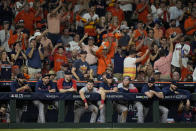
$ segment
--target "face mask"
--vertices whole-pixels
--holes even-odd
[[[69,50],[70,52],[70,48],[66,48],[67,53]]]

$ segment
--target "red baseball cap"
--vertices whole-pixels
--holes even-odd
[[[114,37],[114,34],[112,33],[108,33],[109,38],[110,37]]]

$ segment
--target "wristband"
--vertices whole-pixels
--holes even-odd
[[[87,103],[87,100],[86,99],[82,100],[85,102],[83,103]]]
[[[104,100],[101,100],[101,104],[104,104]]]

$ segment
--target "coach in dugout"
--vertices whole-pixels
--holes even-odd
[[[105,97],[105,93],[101,90],[98,90],[98,89],[94,87],[94,81],[90,79],[89,81],[88,79],[86,86],[81,89],[80,89],[79,93],[82,100],[81,102],[81,100],[75,101],[74,106],[74,123],[79,123],[81,116],[86,112],[92,112],[91,115],[90,123],[95,123],[96,121],[96,120],[98,113],[98,107],[96,106],[96,102],[87,100],[85,96],[85,93],[99,93],[101,96],[101,104],[99,106],[100,111],[104,106]]]
[[[155,80],[156,79],[152,78],[148,81],[148,83],[143,86],[141,92],[142,93],[144,93],[149,99],[150,100],[146,103],[142,103],[147,106],[143,107],[145,108],[144,111],[146,113],[144,113],[146,116],[149,110],[149,105],[152,105],[152,103],[151,103],[153,98],[156,97],[160,99],[163,99],[164,97],[163,93],[161,89],[155,85]],[[164,106],[160,105],[159,104],[159,109],[162,115],[161,118],[161,122],[163,123],[167,123],[168,113],[169,110]]]
[[[103,78],[103,82],[101,84],[100,82],[99,89],[106,93],[108,93],[117,92],[118,90],[117,84],[113,78],[113,75],[109,74],[108,75],[107,73],[106,78]],[[98,120],[100,123],[105,123],[105,104],[104,106],[100,111],[100,116]],[[101,101],[98,101],[98,105],[101,105]]]
[[[31,92],[32,91],[28,83],[27,82],[27,81],[24,75],[20,73],[20,74],[17,75],[17,79],[11,83],[11,91],[15,93]],[[20,121],[22,114],[22,109],[24,105],[29,104],[27,103],[29,102],[25,101],[18,100],[16,104],[17,111],[16,118],[17,118],[16,121],[19,122],[20,122]]]
[[[173,102],[171,106],[175,106],[176,107],[175,109],[176,111],[174,112],[179,113],[183,113],[184,111],[186,112],[187,110],[187,113],[190,109],[190,99],[191,95],[190,91],[182,89],[179,89],[179,83],[178,85],[177,81],[172,81],[170,85],[171,86],[165,87],[162,89],[163,93],[165,96],[170,95],[185,95],[187,98],[186,99],[181,101],[177,101],[177,103],[175,103]],[[181,117],[180,119],[179,117],[177,114],[175,115],[174,116],[175,121],[181,121]]]
[[[57,87],[60,93],[73,93],[77,91],[77,89],[76,80],[72,79],[72,74],[70,70],[68,70],[64,72],[64,78],[59,79],[57,82]],[[65,101],[65,116],[66,116],[68,109],[69,108],[73,108],[73,106],[74,102],[72,101]]]
[[[120,100],[115,103],[115,107],[119,115],[118,116],[118,122],[121,123],[125,123],[127,118],[128,111],[129,101],[121,100]],[[118,84],[118,92],[125,93],[138,93],[138,89],[132,84],[131,83],[131,77],[129,76],[124,76],[123,78],[123,82]],[[138,114],[138,120],[137,122],[139,123],[143,123],[144,120],[143,115],[143,104],[142,106],[141,102],[135,101],[132,104],[137,108]]]
[[[39,80],[36,84],[35,92],[40,93],[52,93],[56,92],[56,88],[54,83],[50,80],[50,75],[48,74],[44,74],[46,75],[43,75],[41,80]],[[38,116],[38,123],[45,123],[45,109],[46,105],[52,103],[49,101],[40,100],[36,100],[32,102],[35,104],[36,107],[37,105],[39,113]],[[57,107],[58,107],[58,103],[56,100],[55,105]]]

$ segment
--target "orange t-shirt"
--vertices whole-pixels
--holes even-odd
[[[117,45],[116,42],[113,42],[111,43],[111,46],[109,50],[109,53],[112,59],[114,57],[114,54],[115,54],[115,49]],[[104,42],[103,45],[100,46],[100,48],[98,49],[103,50],[104,46],[109,47],[109,45],[110,43],[108,42]],[[103,45],[105,45],[103,46]]]
[[[183,67],[182,66],[181,73],[181,80],[184,81],[184,80],[187,76],[188,75],[193,73],[187,68]]]
[[[138,18],[138,20],[143,21],[143,23],[146,23],[147,21],[147,16],[149,12],[148,13],[148,8],[146,7],[143,11],[139,13]],[[142,7],[143,9],[144,4],[141,3],[137,5],[136,10],[139,11]]]
[[[195,22],[196,24],[196,18],[194,19],[191,17],[189,17],[189,18],[185,20],[184,27],[184,29],[186,29],[193,26],[194,25],[195,25],[193,29],[192,29],[185,34],[190,35],[191,35],[196,31],[196,27]]]
[[[29,75],[25,73],[23,73],[24,77],[28,80],[30,79],[30,75]]]
[[[121,9],[117,9],[113,7],[108,10],[108,11],[112,13],[112,16],[117,16],[119,21],[120,24],[125,18],[124,15],[124,13]]]
[[[136,39],[143,34],[137,29],[135,30],[135,34],[134,38]],[[147,35],[147,34],[146,30],[142,30],[143,33],[146,37]]]
[[[142,52],[142,56],[143,56],[148,48],[148,46],[146,45],[142,45],[141,49],[138,51]],[[147,57],[140,63],[143,65],[146,63],[149,57],[149,55],[145,56]],[[138,46],[140,42],[138,40],[136,43],[136,48]]]
[[[61,55],[57,53],[54,55],[54,71],[56,71],[56,72],[60,70],[62,64],[64,63],[68,63],[67,57],[65,55]]]
[[[166,33],[165,35],[168,39],[175,31],[177,35],[178,34],[182,33],[181,29],[178,27],[174,28],[170,28],[166,30]]]
[[[10,35],[10,37],[8,41],[8,44],[10,48],[13,44],[15,44],[18,38],[18,34],[16,34],[12,35],[14,34]],[[26,50],[25,41],[25,40],[27,36],[26,34],[22,34],[22,49],[25,50]]]
[[[107,57],[104,57],[102,54],[102,49],[100,48],[96,51],[96,55],[98,58],[98,63],[97,74],[101,75],[105,72],[108,65],[111,64],[111,59],[112,57],[110,52],[109,54],[108,52]]]
[[[18,21],[22,19],[23,21],[24,19],[24,27],[29,30],[31,35],[34,33],[34,28],[35,16],[31,8],[29,11],[30,12],[26,12],[23,10],[17,14],[17,15],[14,21],[16,22],[14,23],[18,23]]]

